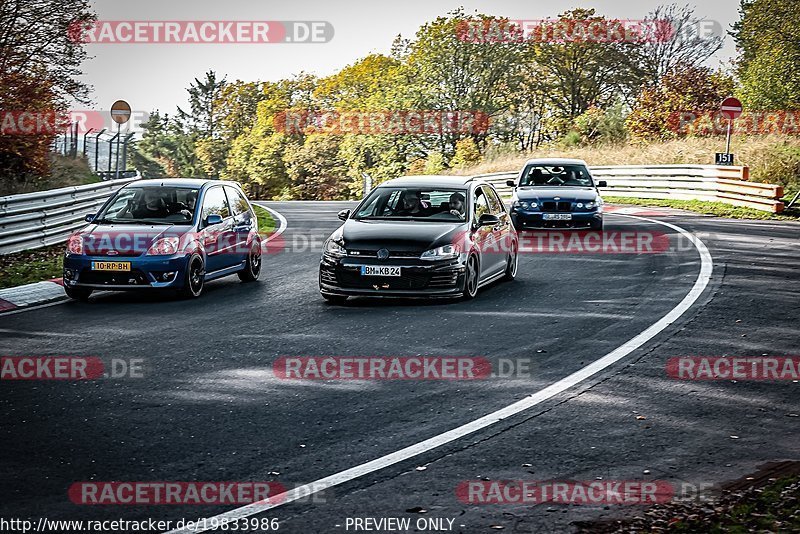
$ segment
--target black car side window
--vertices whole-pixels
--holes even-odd
[[[483,188],[485,196],[488,198],[489,207],[491,211],[491,213],[499,217],[505,214],[504,208],[502,202],[493,188],[484,186]]]

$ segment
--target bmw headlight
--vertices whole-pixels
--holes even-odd
[[[588,209],[593,209],[598,206],[598,203],[595,201],[589,201],[591,202],[586,202],[585,207]],[[577,205],[580,207],[580,204]]]
[[[458,257],[460,253],[458,246],[452,244],[425,251],[419,258],[423,260],[441,260],[454,259]]]
[[[328,239],[325,243],[324,248],[324,253],[330,256],[339,257],[343,257],[347,256],[347,252],[345,248],[341,245],[332,239]]]
[[[530,209],[536,209],[538,208],[538,204],[535,202],[530,202],[529,205]]]
[[[576,206],[578,209],[582,209],[584,206],[584,204],[579,202],[576,205]],[[588,208],[590,208],[590,203],[587,203],[586,206]]]

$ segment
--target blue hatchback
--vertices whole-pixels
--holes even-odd
[[[603,201],[597,188],[606,186],[605,181],[595,182],[584,161],[573,159],[534,159],[528,161],[523,168],[517,180],[510,180],[506,183],[513,188],[511,217],[515,228],[519,231],[529,228],[565,228],[586,227],[596,230],[603,230]]]
[[[96,290],[172,289],[187,297],[199,297],[206,281],[236,273],[242,281],[256,281],[261,271],[261,244],[256,216],[249,202],[238,184],[224,181],[183,179],[141,180],[127,185],[106,201],[97,214],[87,215],[86,220],[91,224],[69,237],[64,263],[63,277],[65,291],[72,299],[85,300]]]

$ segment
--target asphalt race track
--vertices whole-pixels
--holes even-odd
[[[98,294],[88,303],[69,302],[0,317],[3,356],[82,356],[143,361],[143,377],[85,381],[3,381],[0,424],[0,516],[47,519],[197,519],[227,512],[237,506],[79,506],[68,499],[69,485],[83,481],[277,481],[288,488],[311,483],[439,435],[527,397],[594,362],[650,327],[677,306],[695,284],[701,267],[699,252],[668,227],[639,218],[607,214],[606,231],[636,230],[669,233],[675,248],[656,254],[522,254],[517,280],[488,286],[471,302],[356,299],[338,307],[325,303],[318,293],[317,270],[322,240],[339,224],[335,213],[352,202],[269,202],[289,223],[266,259],[260,283],[243,284],[235,277],[209,283],[200,300],[187,301],[151,294]],[[712,485],[746,476],[766,462],[800,457],[798,382],[677,381],[665,375],[666,360],[679,356],[797,356],[800,312],[800,225],[793,223],[733,221],[676,212],[650,217],[677,225],[701,238],[715,264],[709,284],[690,309],[643,346],[579,384],[531,408],[457,440],[259,515],[279,519],[281,532],[345,532],[347,518],[388,517],[452,519],[452,532],[487,532],[500,525],[507,532],[568,532],[575,521],[622,516],[636,508],[622,506],[474,505],[458,501],[455,491],[460,482],[472,480],[663,480],[673,484]],[[530,360],[531,376],[464,381],[304,381],[276,379],[270,367],[281,356],[482,356],[493,362]]]

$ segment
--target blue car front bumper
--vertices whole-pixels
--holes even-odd
[[[109,256],[93,256],[66,254],[64,260],[64,285],[73,288],[85,288],[109,290],[130,290],[150,288],[183,288],[187,264],[189,256],[185,255],[163,256],[141,256],[131,257]],[[93,262],[124,262],[130,264],[130,270],[114,271],[93,269]]]
[[[552,213],[514,208],[511,213],[512,221],[517,229],[532,228],[583,228],[598,225],[602,222],[603,214],[597,211],[585,212]],[[568,215],[571,217],[566,220],[545,220],[543,216],[546,215]]]

